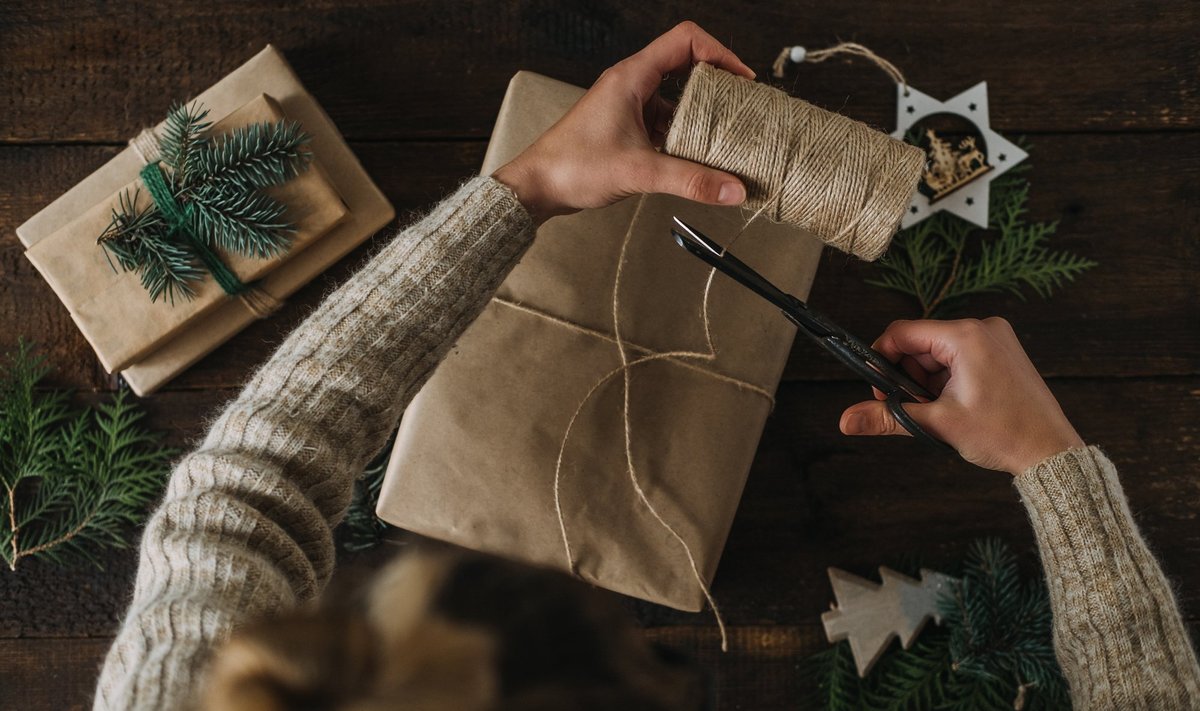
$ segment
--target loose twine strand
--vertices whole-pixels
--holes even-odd
[[[604,375],[590,388],[570,417],[556,457],[553,488],[555,510],[568,569],[574,574],[578,574],[562,505],[562,486],[565,451],[575,424],[588,403],[599,390],[618,375],[622,375],[622,423],[626,472],[635,494],[659,525],[679,544],[688,561],[691,572],[713,614],[719,629],[722,651],[728,651],[727,629],[719,608],[699,567],[691,547],[675,527],[670,524],[649,499],[641,483],[633,457],[630,392],[632,369],[655,361],[670,360],[692,371],[764,397],[773,409],[774,397],[766,388],[687,362],[693,360],[712,363],[717,359],[709,312],[710,294],[716,271],[710,268],[702,295],[701,314],[705,343],[705,351],[659,351],[627,341],[622,334],[620,323],[620,288],[624,269],[627,262],[626,254],[636,223],[645,203],[644,194],[639,201],[621,244],[614,281],[612,305],[613,331],[610,335],[529,306],[500,297],[493,298],[497,303],[562,325],[573,331],[589,335],[616,344],[621,364]],[[730,248],[764,211],[764,206],[752,215],[724,249]],[[646,354],[631,360],[629,349],[641,351]]]
[[[837,55],[846,54],[865,58],[873,63],[886,73],[895,83],[903,87],[907,96],[908,85],[903,73],[892,63],[863,45],[852,42],[843,42],[828,48],[810,51],[801,46],[783,47],[772,65],[772,73],[775,78],[783,78],[789,61],[796,64],[804,62],[819,63]]]
[[[746,208],[755,211],[722,250],[730,248],[760,216],[802,227],[835,247],[869,260],[878,257],[885,249],[914,190],[924,159],[924,153],[847,118],[814,107],[768,86],[751,82],[699,63],[685,89],[665,145],[666,152],[737,174],[748,184]],[[641,196],[621,244],[613,286],[611,335],[514,301],[495,296],[498,303],[615,344],[621,363],[593,384],[570,417],[556,457],[553,485],[554,504],[568,570],[578,573],[562,503],[565,452],[575,424],[590,400],[620,374],[622,386],[622,423],[626,474],[638,499],[656,521],[679,545],[719,627],[722,651],[729,650],[725,622],[688,542],[651,502],[644,489],[633,459],[631,397],[633,368],[657,361],[667,361],[764,397],[774,407],[774,395],[765,388],[698,365],[718,360],[709,312],[710,294],[716,271],[710,268],[700,305],[706,350],[659,351],[625,340],[621,325],[621,284],[633,231],[647,200]],[[630,350],[643,354],[631,358]]]

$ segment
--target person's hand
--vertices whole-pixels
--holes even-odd
[[[873,347],[937,396],[933,402],[903,405],[913,418],[932,434],[955,447],[966,460],[979,466],[1018,475],[1049,456],[1084,444],[1026,354],[1009,323],[1000,317],[981,321],[973,319],[954,321],[897,321],[888,326]],[[839,425],[843,433],[857,435],[908,434],[892,417],[878,389],[874,400],[855,404],[844,411]]]
[[[735,205],[745,201],[745,186],[733,175],[659,153],[675,107],[657,93],[664,78],[685,73],[700,60],[751,79],[756,75],[728,49],[692,22],[683,22],[640,51],[606,70],[574,107],[521,154],[492,174],[494,178],[510,187],[538,224],[553,216],[606,205],[637,193],[668,193],[704,203]]]

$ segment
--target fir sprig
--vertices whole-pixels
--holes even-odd
[[[1023,300],[1027,288],[1044,298],[1097,263],[1066,252],[1048,249],[1047,242],[1057,229],[1057,222],[1027,222],[1029,183],[1025,175],[1029,168],[1028,160],[992,182],[990,188],[989,223],[993,228],[985,231],[950,213],[940,212],[897,234],[887,255],[877,263],[875,275],[868,283],[909,295],[917,301],[923,318],[939,317],[960,304],[968,296],[988,292],[1008,292]]]
[[[255,258],[274,258],[289,248],[295,229],[285,218],[286,206],[261,190],[284,183],[304,171],[312,156],[306,145],[310,139],[295,122],[254,123],[220,136],[209,136],[208,111],[194,104],[175,106],[169,111],[160,141],[160,151],[171,193],[188,216],[187,226],[198,239],[211,248]],[[208,273],[185,240],[177,236],[154,204],[138,208],[136,194],[123,193],[98,242],[122,270],[137,272],[152,301],[164,298],[174,304],[175,298],[192,299],[196,292],[194,284]]]
[[[138,271],[142,285],[150,294],[152,301],[163,297],[174,303],[176,295],[189,300],[196,294],[192,284],[205,276],[205,270],[198,265],[194,255],[181,243],[170,238],[169,228],[159,212],[151,206],[137,208],[139,191],[135,191],[132,196],[127,192],[120,195],[117,208],[113,210],[110,225],[99,239],[111,266],[113,258],[124,271]]]
[[[160,151],[164,163],[171,167],[182,183],[191,183],[193,179],[191,164],[193,158],[206,143],[205,132],[212,126],[211,122],[205,121],[209,112],[198,104],[194,103],[189,105],[177,104],[170,108],[164,127],[164,134],[160,142]]]
[[[1066,685],[1053,655],[1049,600],[1042,581],[1021,578],[1014,554],[1003,544],[991,539],[972,544],[957,580],[941,598],[942,625],[925,629],[909,650],[894,647],[887,651],[864,680],[858,677],[848,641],[843,641],[806,659],[801,670],[812,695],[806,708],[846,711],[874,710],[897,711],[1009,711],[1015,708],[1033,711],[1071,708]]]
[[[94,553],[99,546],[127,547],[128,528],[142,520],[145,507],[160,490],[172,451],[160,445],[160,436],[141,425],[142,413],[124,392],[92,408],[72,408],[68,393],[56,390],[38,390],[37,386],[50,369],[43,357],[35,354],[31,346],[22,340],[0,377],[0,558],[14,571],[21,559],[40,557],[57,563],[78,557],[100,564]]]

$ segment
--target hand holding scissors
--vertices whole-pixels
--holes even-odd
[[[775,306],[807,336],[884,394],[891,414],[901,426],[915,437],[941,450],[953,452],[953,448],[932,435],[916,422],[902,406],[906,402],[927,402],[935,399],[933,395],[877,351],[795,297],[786,293],[696,229],[675,216],[672,232],[678,244],[692,254],[762,297]]]

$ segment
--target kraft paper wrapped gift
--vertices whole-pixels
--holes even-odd
[[[619,287],[620,331],[633,361],[652,352],[707,351],[702,306],[708,268],[674,244],[668,228],[675,213],[724,243],[740,231],[749,215],[738,209],[711,207],[656,194],[546,222],[524,258],[414,400],[403,417],[376,511],[388,523],[437,539],[533,563],[569,569],[599,586],[685,610],[701,610],[705,599],[682,545],[638,498],[626,464],[621,363],[613,336],[613,292],[623,238],[630,235]],[[712,285],[708,310],[716,359],[677,358],[649,360],[630,369],[629,418],[634,472],[650,503],[689,546],[706,584],[713,578],[796,329],[762,299],[718,274]],[[582,89],[524,71],[510,82],[481,172],[489,174],[533,141],[582,95]],[[812,235],[764,220],[755,222],[736,240],[737,255],[791,294],[807,296],[822,247]],[[561,446],[559,501],[571,551],[570,567],[556,512],[554,479]],[[578,409],[569,437],[564,436]]]
[[[109,372],[119,371],[140,396],[154,391],[256,319],[268,315],[278,304],[392,219],[394,210],[363,169],[327,115],[305,89],[279,51],[269,45],[256,56],[194,99],[208,109],[214,124],[209,135],[219,135],[244,124],[283,119],[297,121],[311,138],[308,147],[314,157],[306,172],[268,191],[288,207],[285,218],[296,226],[291,248],[278,258],[262,260],[223,255],[224,260],[243,282],[257,281],[255,290],[245,297],[229,298],[210,277],[198,283],[195,299],[151,302],[136,273],[115,271],[96,242],[119,195],[142,186],[137,174],[145,163],[132,145],[16,229],[28,256],[54,289]],[[150,203],[146,189],[139,190],[138,206]],[[155,129],[161,136],[162,122]]]

